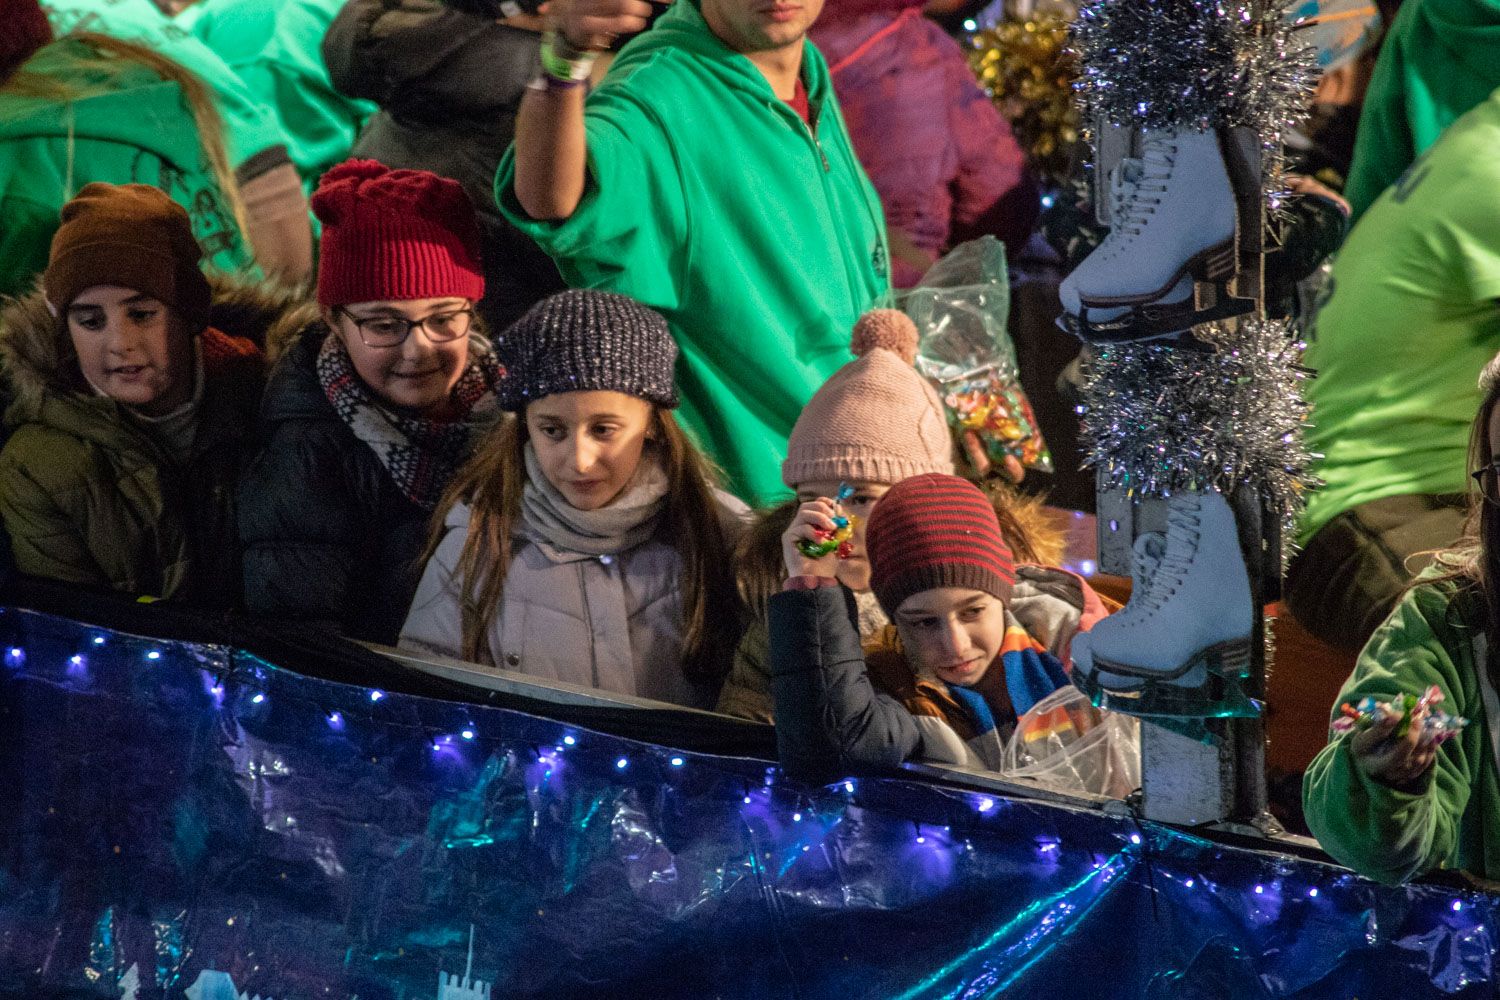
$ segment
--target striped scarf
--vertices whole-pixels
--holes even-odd
[[[370,447],[402,493],[424,510],[434,511],[445,488],[471,452],[475,439],[500,416],[495,391],[505,372],[486,342],[478,337],[471,340],[469,362],[451,393],[460,416],[447,422],[401,414],[381,402],[358,376],[345,346],[332,332],[324,340],[316,361],[317,376],[333,409],[360,441]]]

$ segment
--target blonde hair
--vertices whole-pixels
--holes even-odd
[[[713,484],[717,474],[687,436],[670,411],[657,406],[653,415],[655,444],[668,480],[660,529],[678,553],[681,566],[683,668],[688,677],[700,681],[720,681],[727,672],[740,632],[729,547],[721,527]],[[425,556],[429,560],[444,536],[446,512],[461,501],[470,506],[469,530],[455,568],[461,603],[461,656],[468,661],[479,661],[488,654],[486,637],[502,606],[505,580],[514,555],[513,535],[521,514],[523,488],[528,478],[524,449],[529,437],[523,413],[490,432],[451,482],[437,508]]]
[[[224,122],[210,89],[197,74],[146,45],[91,31],[75,31],[45,47],[60,53],[86,50],[89,54],[70,57],[64,74],[41,73],[22,67],[0,84],[0,96],[51,103],[67,103],[117,91],[126,84],[128,74],[138,67],[145,68],[163,80],[177,85],[196,128],[200,144],[222,197],[243,240],[248,241],[247,217],[244,204],[224,140]],[[68,190],[66,196],[71,198],[77,191]],[[66,43],[81,43],[65,48]]]

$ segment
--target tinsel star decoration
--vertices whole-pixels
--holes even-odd
[[[1257,488],[1266,504],[1281,515],[1288,538],[1306,492],[1318,482],[1309,469],[1314,456],[1305,447],[1302,433],[1308,413],[1301,386],[1311,373],[1300,362],[1304,346],[1285,322],[1248,320],[1237,324],[1210,324],[1194,329],[1194,346],[1170,339],[1098,347],[1086,367],[1080,407],[1088,463],[1103,470],[1109,486],[1156,497],[1214,487],[1226,493],[1245,483]]]
[[[973,32],[968,38],[970,62],[974,74],[1008,122],[1035,169],[1057,183],[1076,172],[1080,134],[1078,110],[1072,96],[1079,73],[1077,58],[1068,46],[1071,19],[1061,12],[1039,12],[1028,18],[1007,18],[990,27]]]

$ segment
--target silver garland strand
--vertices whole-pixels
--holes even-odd
[[[1115,125],[1152,129],[1185,127],[1223,129],[1242,126],[1255,130],[1263,145],[1265,186],[1272,197],[1280,186],[1283,138],[1287,130],[1304,117],[1318,74],[1314,49],[1298,40],[1294,25],[1285,19],[1291,0],[1096,0],[1081,7],[1073,28],[1073,46],[1080,58],[1083,73],[1076,86],[1085,124],[1101,119]]]
[[[1164,340],[1099,347],[1086,367],[1080,405],[1088,463],[1104,470],[1109,485],[1143,494],[1161,496],[1213,487],[1226,492],[1243,483],[1256,487],[1267,505],[1281,516],[1288,537],[1306,491],[1316,483],[1302,433],[1308,411],[1300,389],[1310,372],[1299,363],[1304,345],[1293,336],[1286,321],[1247,321],[1237,325],[1209,324],[1193,332],[1209,349],[1195,350]]]

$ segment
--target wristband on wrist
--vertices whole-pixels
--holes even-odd
[[[527,89],[544,93],[568,91],[578,88],[588,89],[590,82],[586,79],[562,79],[546,73],[540,73],[527,83]]]
[[[550,30],[544,33],[540,49],[540,62],[545,75],[560,80],[576,82],[587,80],[597,57],[596,53],[576,50],[558,31]]]

